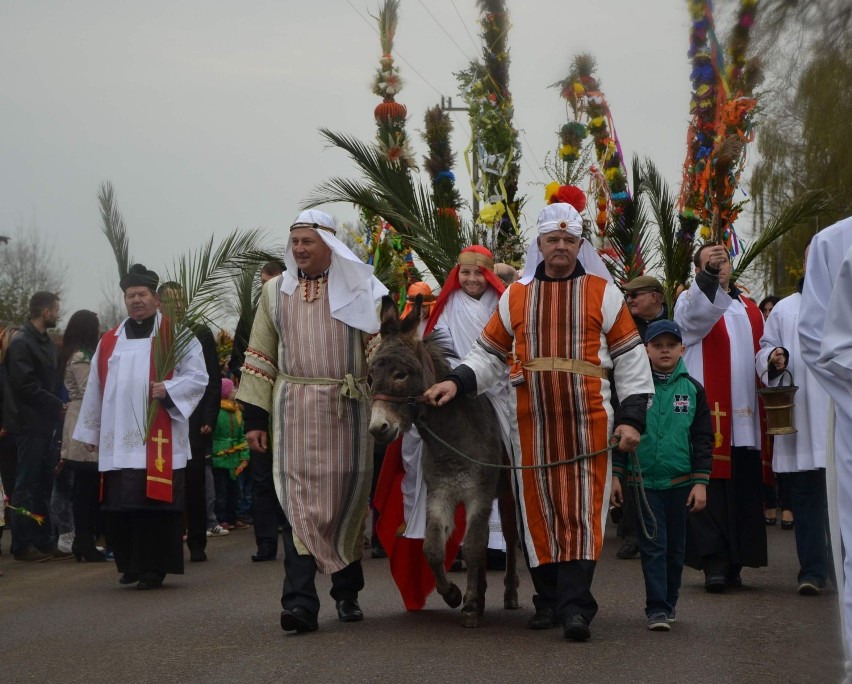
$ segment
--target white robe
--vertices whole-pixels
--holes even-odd
[[[692,286],[677,299],[674,312],[674,320],[681,329],[686,350],[683,358],[689,374],[704,385],[703,338],[708,334],[719,319],[724,318],[730,342],[731,353],[730,380],[732,405],[731,430],[731,446],[759,449],[761,444],[760,423],[757,401],[757,379],[754,368],[754,340],[749,319],[744,305],[741,301],[733,299],[719,287],[712,303],[693,280]]]
[[[767,372],[769,356],[776,347],[783,347],[789,352],[788,369],[790,376],[784,374],[766,383],[770,386],[788,385],[791,381],[799,388],[794,397],[793,423],[798,432],[790,435],[776,435],[773,440],[773,471],[780,473],[811,470],[825,467],[825,456],[827,429],[828,395],[816,378],[802,360],[797,329],[802,295],[796,293],[785,298],[776,304],[765,323],[763,336],[760,341],[761,348],[756,356],[755,367],[760,376]]]
[[[810,246],[798,328],[802,358],[834,401],[835,415],[834,449],[837,486],[837,502],[842,540],[846,549],[852,548],[852,393],[849,382],[849,375],[842,370],[841,359],[848,359],[850,318],[843,319],[843,313],[848,310],[852,282],[849,251],[852,247],[852,218],[848,218],[815,234]],[[844,594],[843,599],[847,672],[852,672],[852,554],[847,553],[844,560]]]
[[[150,368],[151,338],[128,339],[124,332],[127,318],[116,331],[116,344],[108,363],[108,373],[102,397],[98,360],[101,349],[100,343],[91,363],[89,378],[73,439],[86,444],[95,444],[99,447],[98,462],[100,471],[146,468],[146,446],[143,441],[143,433],[146,420],[147,400],[150,393]],[[177,365],[171,379],[165,381],[166,390],[174,405],[167,410],[172,420],[172,466],[174,470],[185,468],[190,455],[188,419],[204,394],[208,380],[200,343],[193,339],[187,352]],[[157,332],[161,316],[158,313],[153,335]]]
[[[460,358],[468,353],[486,325],[498,303],[499,297],[494,289],[489,286],[478,301],[460,290],[453,291],[448,300],[434,329],[449,334],[456,355]],[[420,465],[422,440],[414,426],[403,436],[402,455],[405,472],[402,485],[406,526],[404,537],[422,539],[425,534],[426,508],[426,487]],[[508,452],[511,447],[508,370],[503,380],[487,392],[499,420],[504,443]],[[489,535],[488,548],[505,550],[498,508],[495,499],[489,521]],[[461,360],[450,359],[451,367],[457,366]]]

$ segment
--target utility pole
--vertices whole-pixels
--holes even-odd
[[[479,214],[479,203],[475,188],[477,188],[479,183],[478,153],[477,136],[477,132],[472,129],[472,182],[474,189],[472,200],[473,223],[475,223]],[[469,107],[454,107],[452,103],[452,98],[442,96],[440,106],[442,112],[457,111],[469,111]]]

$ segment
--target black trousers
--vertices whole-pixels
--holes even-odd
[[[184,574],[183,539],[183,512],[141,510],[130,512],[119,512],[111,511],[106,513],[108,532],[112,544],[117,570],[123,573],[143,575],[163,576],[167,574]]]
[[[187,535],[187,547],[192,551],[198,552],[205,550],[207,543],[207,515],[205,461],[204,449],[191,444],[191,453],[192,457],[187,463],[185,470],[185,512]]]
[[[591,586],[597,561],[587,560],[576,560],[563,562],[543,564],[535,568],[530,568],[530,572],[536,592],[533,601],[537,609],[548,607],[555,608],[557,614],[562,621],[579,614],[590,624],[598,610],[598,605],[591,592]]]
[[[69,460],[65,462],[65,467],[73,471],[74,477],[72,496],[72,507],[75,533],[72,551],[81,553],[94,547],[96,538],[99,528],[99,500],[100,478],[96,463],[83,463]]]
[[[29,545],[42,550],[53,548],[54,544],[51,534],[50,501],[59,454],[55,449],[52,436],[19,435],[15,436],[18,458],[15,487],[10,501],[12,506],[23,508],[32,513],[44,516],[44,524],[40,525],[33,519],[25,515],[12,513],[11,518],[12,543],[11,547],[13,554],[23,553]]]
[[[282,516],[284,560],[285,574],[281,602],[282,608],[289,609],[300,606],[306,609],[315,616],[319,613],[320,604],[315,584],[317,568],[314,558],[309,555],[301,555],[297,552],[293,539],[292,529],[288,520]],[[332,587],[330,594],[335,601],[351,599],[357,599],[358,593],[364,588],[364,579],[361,561],[358,560],[331,575]]]
[[[252,498],[252,511],[253,523],[257,544],[274,552],[277,550],[278,527],[284,516],[274,488],[271,453],[252,451],[250,455],[249,467],[253,485]]]

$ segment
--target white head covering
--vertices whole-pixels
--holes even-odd
[[[581,216],[571,204],[558,202],[546,206],[539,215],[537,226],[539,236],[558,230],[563,230],[576,237],[582,237],[583,221]],[[586,272],[605,278],[608,282],[613,282],[612,277],[601,258],[588,240],[583,240],[578,255],[578,259]],[[533,280],[538,265],[543,261],[543,257],[538,246],[537,239],[532,239],[529,246],[523,274],[520,280],[521,284],[528,284]]]
[[[380,325],[378,313],[378,303],[388,290],[373,274],[373,267],[363,262],[340,240],[335,235],[336,229],[333,219],[326,213],[316,210],[307,210],[299,214],[290,228],[309,228],[314,229],[333,254],[328,279],[328,292],[331,316],[347,325],[371,334],[378,332]],[[292,252],[292,241],[288,238],[284,261],[287,269],[282,276],[280,290],[291,296],[298,286],[298,267]]]

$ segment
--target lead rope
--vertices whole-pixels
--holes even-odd
[[[505,470],[537,470],[575,463],[599,455],[612,451],[619,439],[613,435],[608,446],[602,449],[588,453],[580,454],[572,458],[538,465],[512,465],[483,462],[466,454],[439,437],[418,415],[413,422],[419,431],[428,435],[451,452],[472,463],[483,466]],[[627,452],[636,476],[634,482],[629,485],[635,487],[636,491],[643,534],[648,539],[656,539],[657,531],[657,522],[646,496],[639,460],[635,450]],[[643,504],[650,520],[652,523],[653,535],[649,534],[641,508]]]

